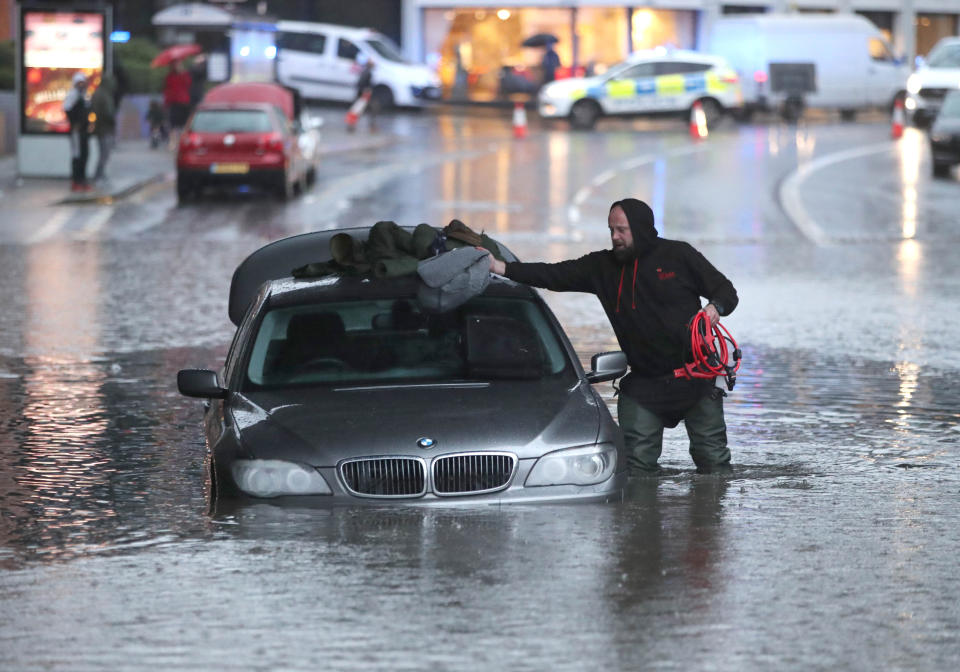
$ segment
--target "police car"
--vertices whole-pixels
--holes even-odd
[[[601,76],[558,80],[543,87],[539,93],[538,110],[542,118],[568,118],[575,128],[592,128],[599,117],[606,115],[646,115],[678,113],[688,114],[693,104],[700,101],[709,125],[727,111],[742,107],[743,100],[738,76],[722,58],[691,51],[659,49],[635,52],[627,60],[612,67]]]

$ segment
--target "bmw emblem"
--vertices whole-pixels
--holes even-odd
[[[428,437],[421,437],[416,441],[417,446],[422,449],[429,449],[435,446],[437,442],[433,439]]]

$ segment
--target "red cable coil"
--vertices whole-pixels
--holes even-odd
[[[729,331],[719,322],[708,329],[708,318],[704,312],[700,311],[693,318],[689,326],[691,334],[691,349],[693,361],[674,371],[675,378],[699,378],[703,379],[725,377],[728,389],[732,390],[736,381],[736,373],[741,363],[741,351]],[[733,364],[727,365],[732,356]]]

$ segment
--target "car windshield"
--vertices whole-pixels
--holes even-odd
[[[217,133],[242,133],[271,132],[272,128],[270,117],[265,111],[257,110],[198,110],[195,115],[190,129],[194,132]]]
[[[960,91],[956,91],[948,94],[945,98],[938,115],[947,118],[951,118],[960,119]]]
[[[956,68],[960,67],[960,43],[955,44],[945,45],[933,50],[929,56],[928,61],[929,67],[938,68]]]
[[[402,382],[447,382],[504,379],[538,379],[563,373],[569,364],[565,351],[540,305],[528,299],[476,297],[455,310],[439,314],[421,312],[415,298],[353,300],[333,303],[316,303],[271,309],[262,319],[246,367],[244,390],[275,389],[304,385],[391,384]]]
[[[385,39],[377,38],[379,39],[369,39],[365,42],[382,57],[388,60],[401,63],[406,62],[399,50],[393,43]]]

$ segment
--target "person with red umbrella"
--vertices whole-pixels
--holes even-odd
[[[175,147],[179,139],[179,134],[186,122],[190,112],[192,79],[190,73],[184,68],[182,63],[184,59],[202,52],[202,48],[196,44],[178,44],[167,48],[158,54],[151,62],[151,67],[161,67],[169,64],[170,68],[165,80],[163,93],[165,106],[172,131],[170,135],[171,146]]]
[[[164,98],[164,105],[167,109],[171,129],[170,140],[171,147],[175,147],[179,140],[179,136],[189,116],[191,99],[190,94],[192,79],[190,74],[183,66],[182,61],[178,60],[171,63],[169,71],[165,78],[163,94]]]

